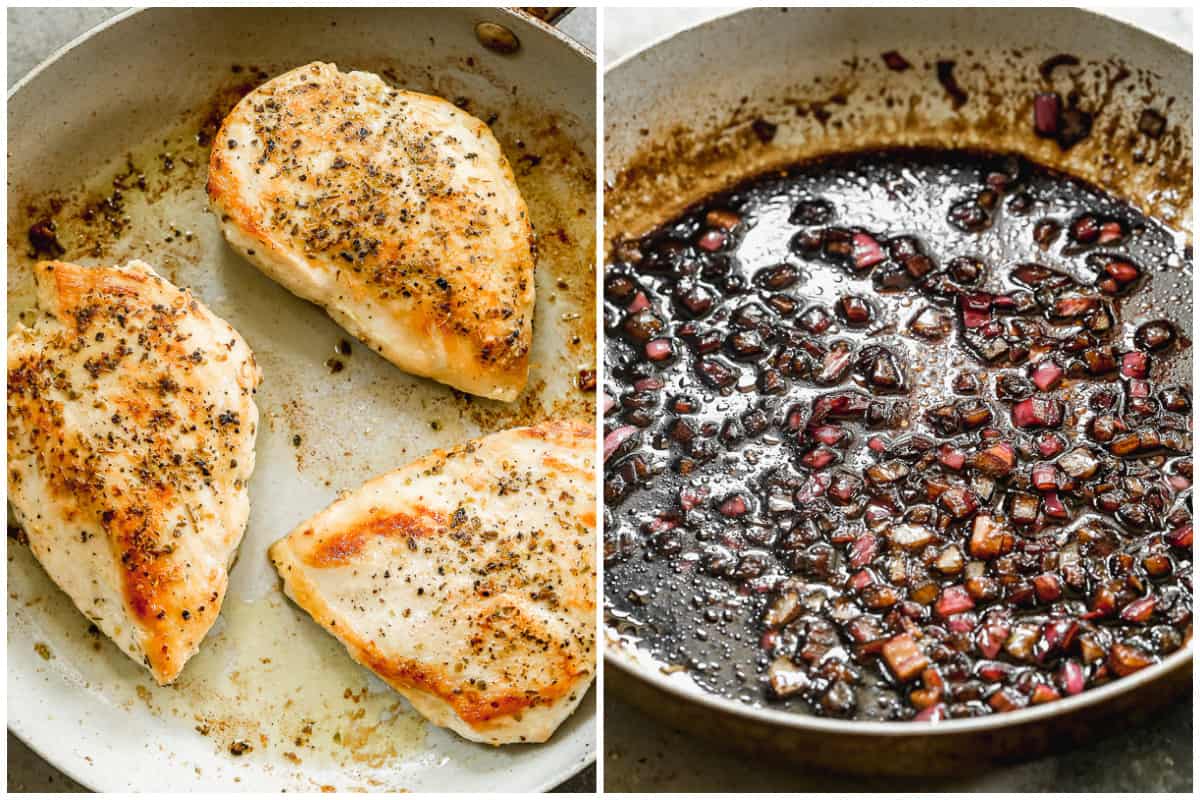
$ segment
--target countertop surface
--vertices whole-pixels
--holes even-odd
[[[1059,756],[959,779],[909,780],[890,778],[866,779],[753,762],[650,719],[616,697],[605,698],[604,779],[606,792],[677,792],[710,791],[777,792],[904,792],[921,791],[996,792],[1191,792],[1192,782],[1193,699],[1186,698],[1151,724],[1097,741],[1096,745]],[[733,7],[696,9],[610,9],[605,12],[604,60],[608,64],[654,41],[706,19],[734,11]],[[1143,8],[1139,9],[1104,9],[1106,13],[1151,31],[1192,50],[1192,15],[1190,9]]]
[[[9,88],[59,48],[77,36],[124,9],[118,8],[12,8],[7,11],[7,63]],[[9,792],[83,792],[87,790],[57,770],[10,733],[7,739],[7,788]],[[561,21],[559,28],[595,51],[596,47],[596,9],[582,8],[574,11]],[[591,792],[596,784],[596,766],[592,765],[557,788],[555,792]]]

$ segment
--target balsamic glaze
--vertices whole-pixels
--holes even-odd
[[[760,177],[695,206],[641,239],[617,244],[605,274],[605,579],[608,624],[710,691],[751,703],[859,719],[936,719],[1004,711],[1078,692],[1141,668],[1182,646],[1191,636],[1191,251],[1181,236],[1087,184],[1020,158],[990,154],[907,150],[844,155]]]

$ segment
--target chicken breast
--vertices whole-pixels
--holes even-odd
[[[290,597],[346,646],[351,656],[405,696],[429,720],[474,741],[496,744],[545,741],[578,705],[592,679],[595,666],[595,545],[594,437],[589,424],[554,422],[490,435],[448,451],[438,451],[348,493],[273,545],[269,552]]]
[[[91,621],[133,659],[147,667],[160,685],[173,682],[216,620],[226,591],[228,570],[248,519],[247,483],[254,466],[257,411],[253,396],[261,376],[251,351],[237,332],[190,295],[156,274],[150,266],[136,260],[124,267],[88,268],[61,262],[42,262],[35,267],[39,315],[32,327],[18,326],[8,337],[8,495],[13,512],[44,570]]]
[[[242,99],[224,121],[211,152],[208,193],[228,241],[266,274],[296,294],[323,307],[335,321],[400,368],[488,398],[510,401],[518,396],[527,381],[534,301],[532,231],[527,209],[501,148],[486,124],[441,98],[393,89],[375,74],[341,71],[333,64],[313,63],[272,79]]]

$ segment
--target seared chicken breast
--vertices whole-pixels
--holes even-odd
[[[593,677],[595,665],[595,546],[594,436],[589,424],[553,422],[490,435],[447,451],[437,451],[345,495],[272,546],[269,554],[283,580],[286,594],[346,646],[351,656],[401,693],[429,720],[474,741],[496,744],[545,741],[580,702]]]
[[[8,493],[10,504],[36,558],[87,618],[163,685],[175,679],[218,617],[227,584],[228,570],[248,519],[247,483],[254,466],[257,411],[253,396],[261,376],[251,351],[237,332],[184,290],[178,288],[136,260],[124,267],[88,268],[61,262],[40,262],[36,267],[38,316],[32,327],[18,326],[8,337]]]
[[[313,63],[272,79],[243,98],[226,118],[211,151],[208,194],[228,241],[266,274],[296,294],[323,307],[335,321],[400,368],[491,399],[514,401],[527,382],[534,302],[532,231],[527,209],[501,148],[486,124],[441,98],[390,88],[379,76],[362,72],[343,73],[333,64]]]

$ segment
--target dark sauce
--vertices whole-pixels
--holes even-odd
[[[1017,157],[963,152],[899,151],[838,156],[760,177],[700,204],[639,240],[617,243],[605,276],[605,576],[608,625],[713,693],[752,703],[845,718],[895,720],[978,716],[1050,701],[1132,674],[1186,645],[1191,635],[1191,250],[1182,237],[1087,184]]]

